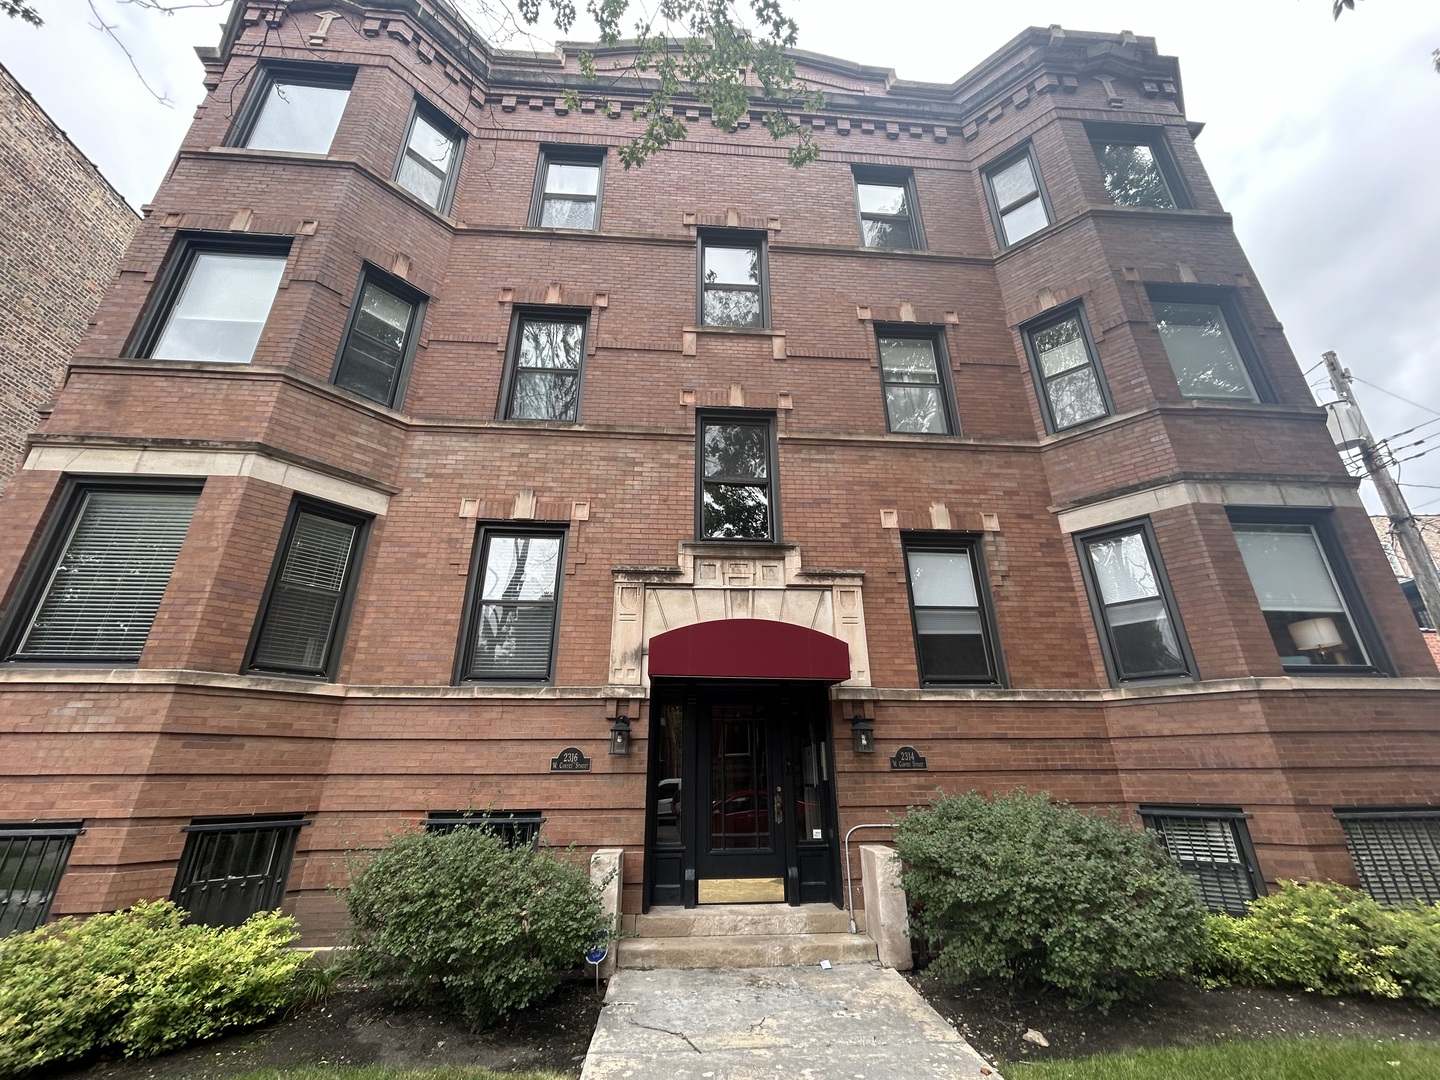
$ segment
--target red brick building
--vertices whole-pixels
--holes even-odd
[[[19,463],[27,436],[40,419],[39,409],[50,399],[138,224],[138,216],[9,72],[0,65],[0,227],[4,234],[3,256],[0,260],[0,312],[4,312],[4,333],[0,335],[0,492]]]
[[[1355,491],[1197,156],[1175,61],[1136,36],[1028,29],[952,86],[903,82],[888,71],[802,53],[799,70],[829,101],[808,123],[824,152],[796,173],[757,122],[725,135],[692,105],[688,141],[627,172],[613,150],[636,132],[640,87],[584,83],[572,50],[536,59],[489,51],[433,1],[240,4],[207,67],[209,94],[0,509],[4,609],[0,690],[6,830],[49,854],[20,911],[88,912],[170,893],[212,919],[283,901],[317,938],[339,925],[343,853],[425,820],[441,827],[465,811],[542,819],[550,843],[625,848],[624,910],[736,898],[840,902],[842,837],[935,791],[1027,787],[1085,804],[1125,807],[1158,831],[1213,905],[1233,907],[1276,878],[1362,879],[1377,894],[1439,897],[1433,851],[1440,797],[1437,673]]]

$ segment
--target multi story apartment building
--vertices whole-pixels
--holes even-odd
[[[209,94],[0,509],[6,858],[32,875],[10,892],[9,925],[170,894],[211,920],[283,902],[316,941],[339,928],[343,855],[401,828],[487,815],[558,845],[624,848],[623,909],[744,899],[840,903],[845,833],[945,790],[1041,789],[1081,804],[1121,807],[1156,832],[1214,906],[1233,909],[1278,878],[1357,879],[1381,896],[1439,896],[1440,680],[1347,473],[1198,158],[1175,60],[1135,35],[1028,29],[951,86],[904,82],[886,70],[800,53],[799,73],[828,103],[804,117],[823,154],[797,172],[757,122],[723,134],[689,103],[690,138],[636,169],[620,168],[614,149],[637,131],[638,82],[586,83],[571,48],[540,58],[490,51],[438,0],[237,3],[219,49],[205,56]]]

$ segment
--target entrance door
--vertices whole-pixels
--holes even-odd
[[[768,902],[839,902],[838,852],[827,699],[824,684],[748,684],[656,680],[651,710],[645,904]]]
[[[727,701],[711,699],[702,705],[698,737],[698,790],[706,795],[708,810],[700,822],[696,863],[699,903],[778,902],[785,900],[787,822],[786,818],[785,733],[765,702]]]

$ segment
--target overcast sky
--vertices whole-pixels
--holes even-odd
[[[1377,438],[1438,421],[1394,440],[1397,459],[1440,448],[1440,82],[1430,55],[1440,44],[1440,3],[1435,0],[1364,0],[1334,23],[1329,0],[887,0],[784,0],[800,27],[801,48],[895,69],[901,78],[951,82],[1030,25],[1135,33],[1156,38],[1161,52],[1180,57],[1187,115],[1206,124],[1198,150],[1304,370],[1332,348],[1361,380],[1356,392]],[[175,106],[163,107],[141,86],[124,54],[98,30],[83,0],[34,0],[47,23],[41,30],[0,18],[0,59],[128,200],[138,207],[153,195],[203,94],[194,46],[216,44],[224,11],[184,11],[165,18],[113,0],[94,1],[131,50],[142,75]],[[1440,513],[1440,451],[1401,465],[1407,495],[1418,512]],[[1333,398],[1318,369],[1308,376],[1324,401]]]

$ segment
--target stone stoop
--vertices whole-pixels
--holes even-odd
[[[704,905],[695,909],[657,908],[646,914],[625,917],[626,934],[617,944],[617,967],[624,969],[713,969],[806,966],[829,960],[832,964],[877,963],[877,944],[864,931],[863,911],[855,913],[860,933],[849,934],[849,914],[828,904],[793,907],[783,904]]]

